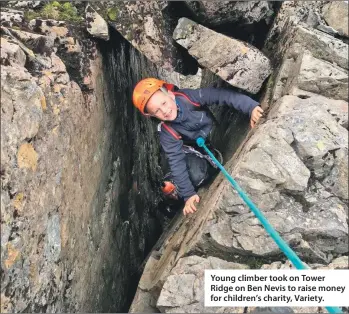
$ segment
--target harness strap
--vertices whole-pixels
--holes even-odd
[[[172,92],[176,95],[182,96],[194,106],[197,108],[205,108],[201,111],[203,111],[207,112],[209,116],[210,116],[214,123],[214,124],[218,125],[219,124],[215,116],[212,112],[208,107],[203,107],[198,103],[193,102],[186,94],[179,92]]]
[[[217,166],[210,156],[206,154],[203,154],[192,147],[187,145],[183,145],[184,150],[183,148],[185,154],[194,154],[198,157],[202,159],[206,159],[210,164],[213,168],[217,169],[218,168]]]
[[[161,132],[161,127],[163,126],[166,130],[168,132],[177,140],[183,139],[182,138],[178,132],[177,132],[170,126],[164,122],[161,122],[158,126],[158,131]],[[188,96],[183,93],[178,92],[174,92],[173,91],[174,95],[178,95],[183,97],[188,101],[194,106],[197,107],[201,107],[200,104],[194,102],[190,100]]]
[[[178,95],[183,97],[187,99],[185,100],[187,100],[193,105],[196,107],[201,107],[201,105],[190,100],[188,96],[183,93],[178,92],[174,92],[173,91],[174,95]]]
[[[179,134],[178,132],[177,132],[171,127],[164,122],[162,122],[159,124],[159,128],[161,132],[161,126],[163,126],[166,130],[168,132],[177,140],[180,140],[182,138]]]

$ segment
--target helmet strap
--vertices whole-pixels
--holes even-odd
[[[169,95],[168,92],[168,90],[164,87],[160,87],[160,89],[164,94]]]

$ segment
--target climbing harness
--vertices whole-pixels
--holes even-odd
[[[183,145],[182,150],[188,157],[187,164],[190,179],[195,187],[199,187],[206,182],[213,176],[211,175],[218,173],[218,167],[208,154],[202,149],[199,150],[191,146]],[[171,171],[167,171],[161,182],[161,190],[164,196],[167,197],[178,198],[178,188],[173,180]],[[224,162],[221,154],[216,148],[212,148],[217,159],[221,162]],[[199,159],[204,160],[210,165],[207,168],[202,165],[200,166],[198,165]],[[169,169],[169,164],[163,165],[165,170]],[[196,157],[196,161],[193,161],[192,157]],[[198,166],[194,168],[194,164]]]
[[[183,145],[183,150],[185,154],[193,154],[197,156],[197,157],[202,159],[206,159],[212,167],[216,169],[218,168],[217,166],[210,156],[206,154],[204,154],[195,149],[194,147],[186,145]],[[221,153],[217,150],[215,149],[219,157],[220,159],[221,157]]]
[[[232,185],[239,195],[250,209],[255,215],[261,223],[265,229],[275,242],[281,250],[297,269],[310,269],[305,263],[304,264],[298,256],[284,240],[269,222],[263,214],[240,187],[237,183],[229,174],[221,164],[215,157],[205,144],[205,140],[200,136],[196,141],[198,146],[204,148],[205,150],[210,156],[214,161],[218,167]],[[339,307],[325,307],[329,313],[343,313]]]

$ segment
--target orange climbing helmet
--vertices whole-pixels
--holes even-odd
[[[164,81],[154,78],[146,78],[138,82],[134,89],[133,94],[133,103],[136,108],[140,110],[142,114],[146,115],[145,111],[145,107],[148,101],[154,93],[160,89],[161,87],[165,87],[168,90],[173,90],[174,85],[173,84],[169,84]]]
[[[174,199],[178,199],[178,194],[177,189],[173,182],[169,181],[163,181],[161,187],[161,189],[165,197],[171,198]]]
[[[172,194],[176,189],[175,185],[170,181],[165,181],[161,183],[163,184],[162,185],[161,188],[162,192],[166,195]]]

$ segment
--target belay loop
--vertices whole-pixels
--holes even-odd
[[[210,156],[214,161],[218,167],[232,185],[239,195],[250,209],[255,215],[261,223],[264,228],[281,250],[297,269],[305,270],[310,268],[305,264],[304,264],[298,256],[284,240],[274,228],[263,214],[257,207],[249,198],[247,195],[219,162],[205,144],[205,140],[200,136],[196,141],[198,146],[204,148],[205,150]],[[343,313],[339,307],[325,307],[329,313]]]

